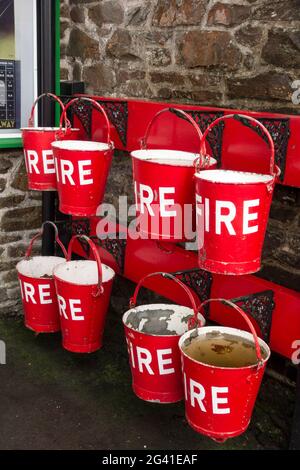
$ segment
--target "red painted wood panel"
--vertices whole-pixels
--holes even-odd
[[[211,297],[233,298],[271,289],[275,292],[275,305],[271,334],[271,349],[289,358],[293,352],[292,344],[296,340],[300,340],[300,294],[255,276],[214,276]],[[175,245],[170,251],[161,249],[155,241],[127,239],[124,276],[136,283],[142,276],[155,271],[173,271],[197,268],[197,253],[189,252]],[[264,141],[256,134],[236,121],[226,121],[223,137],[222,167],[255,171],[266,171],[268,164],[268,149]],[[199,142],[193,129],[188,123],[171,114],[165,114],[154,126],[149,141],[149,147],[177,149],[199,152]],[[217,108],[158,103],[133,100],[128,100],[128,130],[126,150],[130,151],[140,147],[140,140],[144,135],[148,123],[158,110],[168,106],[206,111],[222,111],[226,114],[240,111]],[[284,184],[300,187],[300,117],[265,113],[243,112],[242,113],[261,118],[278,117],[290,119],[290,137],[288,147]],[[189,304],[182,292],[175,289],[171,281],[162,278],[149,280],[146,286],[174,301],[185,305]],[[211,318],[219,323],[243,328],[244,326],[226,306],[211,304]],[[95,140],[103,140],[106,136],[103,118],[94,111],[93,116],[92,135]],[[116,262],[106,250],[100,249],[102,260],[117,270]],[[117,148],[125,150],[113,125],[112,135]],[[91,234],[96,234],[94,225]],[[106,98],[95,97],[99,99],[117,100]],[[122,231],[127,230],[123,226]]]
[[[110,101],[128,101],[128,129],[126,150],[131,151],[140,147],[140,140],[144,135],[148,123],[157,111],[166,107],[175,107],[187,110],[200,110],[204,112],[221,111],[225,114],[238,113],[258,118],[290,118],[290,137],[288,143],[285,173],[283,184],[291,186],[300,187],[300,116],[290,115],[252,112],[241,110],[234,110],[222,108],[187,105],[172,103],[163,103],[138,100],[130,100],[95,96],[92,98]],[[223,134],[222,163],[224,168],[262,172],[266,171],[268,164],[269,152],[266,144],[257,134],[235,120],[226,122]],[[199,143],[194,130],[188,123],[167,112],[155,124],[149,140],[149,147],[156,148],[166,148],[199,152]],[[98,111],[94,110],[92,124],[92,137],[96,140],[102,140],[106,136],[103,119]],[[113,125],[112,137],[117,149],[125,149]]]
[[[270,343],[272,350],[288,358],[293,354],[293,342],[300,339],[300,293],[294,291],[257,277],[253,275],[241,276],[235,276],[213,275],[213,281],[211,291],[211,298],[234,298],[268,290],[274,290],[275,308],[273,314]],[[112,255],[100,247],[99,251],[102,261],[110,266],[120,274],[136,283],[147,274],[158,271],[172,272],[197,268],[197,252],[185,251],[182,247],[174,245],[171,250],[167,251],[168,246],[159,246],[156,241],[148,240],[134,240],[128,237],[126,247],[124,273],[120,272]],[[159,277],[150,279],[145,282],[146,287],[175,302],[184,305],[189,305],[185,292],[175,288],[172,281]],[[240,317],[235,315],[233,311],[224,305],[212,303],[210,309],[210,318],[219,324],[246,329],[244,324]],[[95,235],[95,218],[92,227],[91,235]],[[122,232],[126,231],[126,227],[119,226],[118,230]],[[77,253],[83,256],[84,252],[79,247]],[[128,299],[133,294],[133,290],[128,295]]]

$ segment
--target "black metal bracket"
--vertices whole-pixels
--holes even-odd
[[[274,291],[270,290],[267,290],[231,299],[230,300],[238,305],[251,317],[255,320],[259,327],[263,338],[265,342],[269,343],[272,323],[272,317],[275,306],[274,295]],[[199,269],[183,270],[170,273],[177,276],[189,287],[195,291],[201,301],[202,302],[210,298],[211,294],[211,288],[213,280],[212,274],[206,271]],[[205,310],[206,318],[209,318],[209,303],[204,308]]]
[[[111,101],[97,100],[98,103],[104,108],[111,123],[115,128],[121,141],[125,148],[127,147],[127,142],[128,120],[128,101]]]
[[[114,257],[120,269],[121,273],[123,273],[125,260],[126,240],[126,234],[119,233],[119,237],[117,239],[114,234],[106,234],[106,237],[102,239],[94,235],[90,237],[90,220],[87,218],[82,218],[78,219],[73,219],[58,221],[56,221],[61,237],[67,237],[68,242],[73,235],[86,235],[98,246],[104,249]],[[83,239],[78,239],[87,257],[90,255],[90,247]]]
[[[283,182],[285,172],[287,151],[290,134],[290,118],[256,118],[260,123],[264,125],[269,132],[273,140],[275,148],[275,163],[277,164],[281,171],[279,179]],[[234,118],[240,122],[245,126],[253,130],[269,145],[267,138],[264,132],[254,123],[238,115],[235,115]]]
[[[260,329],[263,338],[266,343],[269,343],[272,323],[272,319],[273,313],[275,306],[274,295],[274,291],[271,290],[261,291],[262,292],[254,293],[249,295],[231,299],[232,302],[238,305],[256,321]]]
[[[115,128],[121,141],[126,149],[127,143],[128,119],[128,101],[111,101],[100,100],[96,100],[104,108],[110,122]],[[76,101],[69,110],[68,116],[73,125],[74,123],[74,116],[76,115],[82,125],[85,132],[90,140],[92,136],[93,108],[93,104],[83,99]],[[65,105],[74,97],[65,96],[61,96],[61,97]]]
[[[199,127],[202,133],[204,133],[207,127],[214,121],[220,117],[224,116],[224,112],[208,111],[210,110],[204,111],[190,109],[188,110],[185,109],[184,111],[191,116]],[[210,146],[212,153],[212,157],[216,159],[219,164],[221,162],[222,146],[222,141],[224,125],[224,122],[220,122],[217,126],[213,128],[206,138]],[[188,121],[186,117],[182,114],[177,112],[178,111],[174,108],[169,107],[169,111],[176,115],[178,117],[186,121]]]
[[[211,273],[197,268],[196,269],[192,269],[173,272],[171,274],[180,278],[181,281],[193,290],[195,291],[201,301],[204,301],[210,298],[211,289],[213,278]],[[209,304],[204,307],[206,315],[207,317],[209,314]]]
[[[212,152],[212,157],[216,159],[219,164],[221,162],[222,152],[222,142],[223,138],[224,122],[220,121],[216,126],[211,129],[207,136],[207,142],[208,142]],[[186,112],[191,115],[199,127],[203,134],[207,127],[213,122],[224,115],[224,112],[207,111],[187,110]]]
[[[104,249],[108,252],[113,256],[117,263],[121,273],[125,272],[124,271],[125,258],[126,244],[127,240],[125,236],[125,238],[109,238],[109,233],[108,238],[100,239],[96,236],[91,236],[92,241],[98,246]],[[122,235],[121,233],[118,235]]]
[[[93,106],[91,102],[86,101],[82,100],[79,100],[74,102],[74,103],[70,108],[70,119],[72,123],[74,120],[74,115],[76,115],[81,123],[89,139],[91,139],[92,135],[92,116]]]

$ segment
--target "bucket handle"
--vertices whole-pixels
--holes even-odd
[[[257,334],[254,327],[252,322],[248,317],[244,311],[237,305],[230,301],[231,300],[220,298],[214,298],[212,299],[208,299],[202,302],[200,306],[199,305],[199,310],[203,311],[203,307],[209,303],[212,302],[220,302],[229,306],[233,308],[240,314],[247,324],[253,336],[254,340],[256,353],[259,365],[263,364],[263,360],[259,343]]]
[[[64,110],[64,105],[59,97],[52,93],[48,92],[42,94],[36,98],[33,104],[28,122],[28,127],[33,127],[34,125],[34,116],[35,108],[40,99],[44,97],[47,97],[57,102],[60,106],[63,112]],[[65,118],[65,124],[66,128],[70,128],[70,123],[66,116]]]
[[[169,107],[170,108],[165,108],[157,112],[151,120],[148,125],[145,134],[144,138],[141,139],[141,150],[147,150],[147,143],[152,126],[159,116],[166,112],[169,112],[182,119],[186,121],[190,122],[196,131],[201,143],[203,135],[199,127],[194,119],[187,113],[181,109]],[[206,147],[204,141],[204,148],[205,162],[208,158],[208,164],[209,162],[209,156],[206,155]],[[199,158],[204,159],[200,151],[200,156],[196,159],[197,161]],[[201,150],[201,145],[200,148]]]
[[[93,293],[93,297],[97,297],[101,295],[104,291],[104,289],[102,283],[102,277],[103,279],[102,270],[102,266],[101,259],[96,246],[93,242],[88,236],[79,234],[72,236],[72,237],[69,243],[67,255],[67,261],[70,261],[72,256],[72,252],[74,241],[77,239],[81,239],[88,243],[88,244],[92,251],[95,260],[97,264],[98,276],[98,283],[97,290]]]
[[[201,308],[197,304],[193,295],[190,289],[179,279],[173,275],[169,273],[163,272],[155,272],[147,275],[142,278],[138,283],[135,289],[134,294],[130,299],[129,308],[135,308],[137,301],[137,297],[140,289],[145,280],[151,277],[156,276],[161,276],[168,279],[175,281],[179,286],[183,288],[189,298],[193,308],[194,314],[193,319],[192,317],[193,322],[200,323],[200,326],[203,326],[201,322],[198,319],[198,314]]]
[[[200,154],[203,160],[206,152],[205,141],[208,134],[212,129],[222,121],[228,119],[234,119],[243,123],[244,120],[247,120],[253,123],[266,135],[270,149],[271,156],[270,157],[270,168],[269,173],[274,177],[279,175],[280,171],[277,165],[275,165],[275,149],[273,140],[269,132],[265,126],[255,118],[241,114],[231,114],[222,116],[213,121],[206,129],[201,139],[200,150]]]
[[[32,248],[35,241],[43,235],[45,225],[47,224],[51,225],[54,229],[55,233],[55,240],[56,242],[60,247],[62,251],[65,258],[67,258],[67,252],[63,244],[59,238],[58,230],[57,227],[54,222],[48,220],[44,222],[43,223],[39,232],[39,233],[34,236],[30,242],[29,246],[25,254],[25,258],[27,258],[31,256]]]
[[[82,101],[86,101],[92,103],[92,104],[96,109],[102,113],[105,119],[106,124],[107,128],[107,143],[112,150],[114,148],[114,144],[111,140],[110,131],[111,131],[110,124],[107,114],[103,107],[95,100],[91,98],[85,97],[76,97],[69,101],[66,106],[65,106],[60,119],[60,135],[63,131],[62,127],[63,119],[66,119],[66,115],[67,111],[75,102]]]

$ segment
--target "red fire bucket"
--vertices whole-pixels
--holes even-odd
[[[25,162],[28,179],[28,188],[31,190],[51,191],[56,190],[56,180],[54,159],[51,144],[56,138],[60,128],[50,127],[34,127],[34,113],[36,105],[42,97],[48,97],[58,102],[63,111],[64,106],[60,99],[55,95],[50,93],[44,93],[37,98],[33,105],[27,128],[22,128],[22,135],[24,151]],[[71,129],[69,121],[65,119],[66,131],[60,135],[60,139],[77,139],[79,134],[79,129]]]
[[[62,126],[63,119],[68,109],[74,102],[83,100],[89,102],[104,115],[107,127],[107,142],[80,141],[82,140],[72,141],[66,140],[53,142],[52,147],[55,159],[56,169],[57,185],[59,197],[59,210],[64,213],[79,216],[92,216],[96,215],[97,209],[102,202],[107,178],[111,164],[113,152],[113,144],[110,138],[110,126],[108,118],[103,108],[94,100],[87,98],[75,98],[68,103],[61,117],[60,125]]]
[[[68,248],[67,261],[64,265],[58,266],[54,271],[54,276],[61,321],[61,326],[63,341],[63,347],[69,351],[81,353],[91,353],[101,348],[105,321],[110,298],[113,281],[115,274],[111,268],[101,263],[100,257],[97,249],[95,245],[87,236],[81,235],[74,235],[71,240]],[[85,260],[71,261],[72,250],[73,244],[76,238],[81,239],[89,245],[96,261],[90,260]]]
[[[138,397],[146,401],[161,403],[170,403],[182,400],[184,396],[180,360],[180,352],[178,346],[178,341],[181,335],[186,332],[190,321],[197,318],[202,325],[206,324],[203,316],[199,314],[195,299],[189,288],[178,279],[170,274],[158,272],[148,275],[141,279],[136,287],[133,297],[130,302],[130,309],[123,315],[123,319],[132,376],[132,386],[135,393]],[[173,280],[183,288],[189,297],[193,308],[170,304],[151,304],[136,307],[137,295],[142,284],[148,277],[160,275]]]
[[[194,161],[199,158],[196,154],[184,151],[155,149],[151,150],[147,149],[147,141],[154,122],[160,115],[166,112],[170,112],[190,122],[201,140],[202,136],[201,130],[190,115],[179,109],[165,108],[157,113],[150,122],[147,128],[145,136],[141,143],[141,149],[131,152],[137,215],[140,235],[144,238],[148,238],[175,242],[179,241],[190,240],[194,238],[194,212],[195,206],[194,183]],[[214,167],[217,161],[208,156],[206,164],[210,167]]]
[[[274,163],[274,144],[272,138],[266,128],[258,121],[251,117],[232,114],[216,119],[206,130],[202,138],[203,144],[210,130],[222,120],[233,118],[240,120],[248,120],[254,123],[266,136],[271,151],[270,164],[270,174],[261,174],[223,169],[201,170],[195,173],[196,185],[196,204],[199,259],[199,267],[214,273],[234,275],[242,275],[257,272],[260,268],[260,261],[275,181],[279,169]],[[204,147],[200,151],[204,155]]]
[[[185,394],[185,409],[187,421],[194,430],[221,442],[228,438],[238,436],[246,430],[249,424],[267,361],[270,356],[270,350],[268,346],[263,340],[259,339],[251,322],[245,313],[236,305],[226,299],[211,299],[202,303],[200,308],[212,301],[219,301],[227,304],[239,312],[250,328],[251,334],[242,330],[227,327],[211,326],[190,330],[181,337],[179,344],[181,352]]]
[[[60,324],[59,313],[53,276],[53,270],[57,265],[65,263],[65,259],[57,256],[37,256],[31,257],[32,246],[36,239],[42,236],[45,224],[51,224],[55,230],[55,240],[61,248],[64,255],[67,256],[66,251],[58,236],[57,228],[54,223],[47,221],[43,223],[41,231],[33,237],[28,248],[24,259],[19,262],[16,267],[20,284],[25,322],[26,327],[38,333],[46,333],[55,332],[60,330]]]

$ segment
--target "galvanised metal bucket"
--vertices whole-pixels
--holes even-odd
[[[198,313],[197,302],[190,289],[178,279],[169,273],[152,273],[141,279],[136,287],[133,298],[130,303],[130,309],[123,316],[123,323],[125,331],[132,377],[132,386],[135,394],[142,400],[159,403],[172,403],[182,400],[184,396],[178,341],[181,335],[187,331],[191,321],[196,318],[198,323],[205,325],[205,318]],[[137,296],[140,288],[147,278],[158,275],[163,276],[176,282],[187,294],[192,305],[192,308],[171,304],[150,304],[136,307]]]

